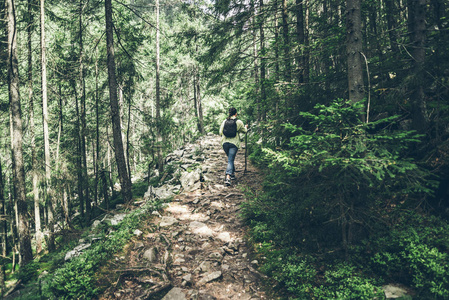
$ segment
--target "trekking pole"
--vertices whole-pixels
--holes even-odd
[[[247,146],[248,148],[247,143],[247,131],[245,134],[245,165],[244,174],[248,173],[247,172]]]

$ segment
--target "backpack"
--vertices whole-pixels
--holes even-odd
[[[237,119],[226,119],[223,129],[223,133],[226,137],[231,138],[236,137],[237,133]]]

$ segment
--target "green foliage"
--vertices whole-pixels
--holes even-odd
[[[392,200],[396,205],[412,203],[412,193],[424,193],[431,194],[435,183],[429,179],[429,173],[404,156],[409,144],[419,142],[419,136],[411,131],[393,131],[395,117],[386,118],[369,124],[363,123],[360,116],[363,103],[352,104],[343,100],[336,100],[328,106],[316,105],[316,113],[300,113],[306,121],[304,128],[285,123],[285,128],[293,135],[285,149],[264,149],[271,173],[266,184],[266,191],[277,200],[279,208],[272,207],[281,217],[269,221],[292,232],[291,228],[306,226],[323,224],[322,230],[330,230],[340,234],[328,225],[334,223],[347,227],[347,235],[355,234],[356,224],[366,226],[373,222],[374,217],[385,212],[381,208],[386,208]],[[293,230],[292,237],[302,233]],[[264,204],[272,206],[267,199]],[[352,243],[348,238],[347,243]]]
[[[273,243],[259,243],[258,252],[267,258],[261,270],[280,283],[286,290],[289,294],[289,299],[373,299],[377,297],[383,300],[383,292],[379,286],[378,282],[361,272],[356,266],[349,262],[331,263],[319,261],[314,257],[310,255],[302,255],[290,248],[285,248],[282,250],[275,250]]]
[[[143,181],[143,182],[134,183],[132,186],[132,191],[133,197],[143,197],[145,193],[146,193],[148,189],[148,185],[147,182]]]
[[[409,146],[419,142],[421,137],[413,132],[395,130],[397,117],[390,117],[367,124],[360,119],[362,103],[353,104],[343,100],[337,100],[328,105],[317,105],[313,113],[300,113],[304,121],[302,128],[292,124],[283,125],[291,136],[288,143],[281,148],[264,148],[254,151],[252,155],[261,165],[269,165],[263,192],[256,195],[248,193],[249,201],[243,205],[242,214],[251,226],[251,240],[259,247],[258,252],[266,258],[262,270],[280,282],[287,291],[299,299],[365,299],[382,298],[380,284],[384,279],[415,286],[422,295],[431,295],[443,298],[447,297],[447,278],[443,278],[448,272],[447,256],[448,242],[443,238],[449,231],[446,225],[434,226],[436,221],[407,217],[401,212],[421,202],[424,196],[432,195],[435,184],[428,171],[407,157]],[[407,223],[421,225],[412,230]],[[391,228],[388,224],[397,224],[404,227]]]
[[[435,217],[428,217],[414,213],[401,214],[402,219],[399,223],[386,232],[382,232],[373,236],[366,246],[368,251],[374,254],[370,256],[371,262],[371,268],[379,274],[385,277],[393,277],[398,278],[405,283],[412,285],[418,290],[421,295],[431,295],[435,297],[445,299],[449,298],[449,280],[447,275],[449,272],[449,243],[446,238],[449,233],[449,224]]]
[[[368,278],[362,274],[352,265],[348,263],[340,263],[330,268],[325,272],[323,285],[314,289],[314,294],[316,298],[321,299],[383,299],[383,292],[379,286],[377,286],[373,280]]]
[[[72,259],[46,278],[46,283],[44,290],[47,298],[68,299],[91,299],[100,291],[96,284],[96,280],[95,273],[101,265],[107,261],[114,253],[120,252],[124,245],[132,236],[132,231],[136,228],[148,211],[155,208],[149,206],[136,211],[126,216],[123,221],[114,227],[114,231],[108,235],[105,239],[94,244],[79,256]]]
[[[17,279],[23,281],[21,282],[25,284],[37,278],[39,268],[39,264],[35,261],[31,261],[31,262],[20,268],[18,273],[17,274]]]

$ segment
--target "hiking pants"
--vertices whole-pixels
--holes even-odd
[[[226,142],[226,143],[223,144],[223,148],[228,158],[228,162],[226,170],[226,175],[231,175],[235,173],[235,169],[234,162],[238,149],[234,144]]]

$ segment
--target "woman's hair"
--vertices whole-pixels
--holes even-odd
[[[228,119],[232,116],[233,116],[238,113],[237,112],[236,108],[232,107],[229,109],[229,114]]]

